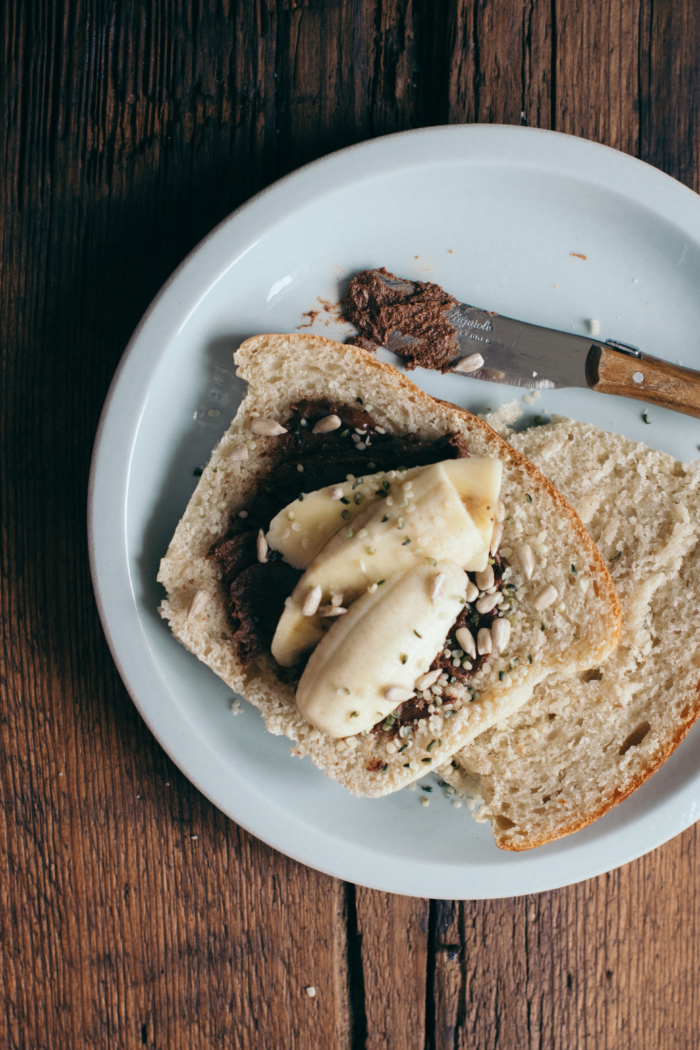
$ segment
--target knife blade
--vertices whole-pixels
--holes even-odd
[[[453,329],[457,351],[449,372],[469,378],[540,390],[574,387],[615,394],[664,406],[700,418],[700,373],[642,353],[638,347],[611,339],[603,341],[525,322],[459,302],[444,314]],[[408,351],[414,354],[421,340],[409,332],[390,331],[385,342],[387,349],[400,355]],[[414,293],[415,284],[374,271],[384,283],[408,296]]]

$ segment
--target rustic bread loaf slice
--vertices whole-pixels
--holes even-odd
[[[262,713],[269,731],[297,742],[293,753],[306,756],[357,795],[377,796],[392,792],[441,764],[465,742],[506,717],[530,697],[534,685],[555,671],[565,675],[596,665],[616,646],[620,628],[619,600],[602,558],[575,513],[539,471],[481,420],[458,407],[432,399],[399,372],[363,350],[311,335],[263,335],[246,341],[234,355],[240,374],[248,383],[247,394],[227,432],[214,452],[160,566],[159,579],[169,594],[160,609],[178,639]],[[509,672],[499,676],[495,663],[478,679],[479,698],[472,701],[464,686],[446,686],[458,699],[451,714],[439,705],[416,725],[406,751],[385,732],[369,733],[343,741],[327,737],[305,720],[295,704],[295,684],[267,652],[245,662],[232,635],[216,569],[206,555],[213,541],[226,533],[230,520],[248,505],[279,456],[280,437],[255,435],[251,429],[255,418],[285,422],[293,404],[302,399],[326,398],[342,404],[371,403],[374,421],[392,435],[414,434],[426,441],[454,432],[464,436],[473,455],[500,457],[504,466],[501,496],[507,515],[501,549],[512,551],[526,537],[548,534],[550,553],[530,582],[516,565],[506,570],[518,596],[509,651]],[[547,627],[532,601],[546,584],[555,587],[562,598],[547,610]],[[587,592],[572,585],[568,569],[575,560],[590,583]]]
[[[447,780],[469,797],[481,796],[485,803],[476,812],[477,821],[490,820],[498,847],[510,850],[530,849],[580,829],[615,806],[653,774],[678,745],[700,713],[700,645],[697,637],[700,602],[700,471],[646,446],[584,424],[556,417],[550,424],[511,435],[512,446],[530,457],[576,508],[610,567],[622,603],[623,627],[619,647],[596,668],[568,679],[556,674],[538,686],[529,704],[467,745],[455,757],[459,767],[444,769]]]

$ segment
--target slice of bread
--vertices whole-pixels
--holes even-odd
[[[601,666],[567,680],[557,674],[538,686],[528,705],[472,742],[455,756],[460,768],[447,767],[443,775],[466,796],[480,795],[485,803],[476,812],[477,821],[490,820],[498,847],[510,850],[526,850],[579,830],[615,806],[652,775],[679,744],[700,713],[700,647],[696,630],[700,603],[700,472],[697,465],[681,464],[668,455],[593,426],[555,417],[550,424],[511,435],[512,446],[532,459],[577,509],[611,569],[622,604],[623,628],[619,647]]]
[[[537,469],[478,418],[453,405],[433,400],[395,369],[363,350],[311,335],[263,335],[246,341],[234,355],[240,374],[248,383],[247,393],[231,425],[214,452],[163,559],[158,577],[169,595],[160,608],[177,638],[226,682],[261,711],[269,731],[297,742],[292,753],[306,756],[357,795],[380,796],[396,790],[448,759],[462,744],[508,716],[529,698],[535,685],[553,671],[566,675],[598,664],[617,644],[620,628],[619,601],[604,562],[576,514]],[[498,660],[479,681],[480,698],[471,702],[464,687],[445,687],[459,697],[451,715],[438,708],[415,726],[412,742],[402,754],[385,733],[368,733],[344,741],[328,738],[306,721],[295,704],[295,686],[266,652],[244,664],[232,635],[214,562],[205,557],[212,543],[225,533],[233,515],[244,509],[275,462],[280,439],[255,436],[250,428],[255,417],[285,422],[294,403],[301,399],[328,398],[342,404],[370,403],[373,419],[391,435],[414,434],[427,441],[452,433],[463,434],[473,455],[498,457],[505,464],[501,494],[507,515],[501,549],[505,553],[527,538],[548,535],[548,549],[529,583],[517,567],[510,569],[510,580],[518,586],[518,622],[512,633],[507,662],[511,672],[500,675]],[[547,610],[546,620],[532,608],[534,596],[548,583],[565,599]],[[568,566],[575,560],[591,585],[586,593],[572,584]],[[244,444],[250,450],[246,459],[230,459]]]

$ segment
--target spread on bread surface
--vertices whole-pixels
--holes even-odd
[[[620,628],[619,604],[606,565],[576,515],[544,477],[481,420],[456,406],[432,399],[394,369],[364,351],[312,335],[267,334],[249,339],[236,351],[235,362],[249,389],[230,427],[216,447],[162,560],[158,577],[168,592],[160,607],[176,638],[263,714],[268,731],[294,741],[294,755],[305,756],[355,794],[375,797],[395,791],[431,768],[442,767],[455,751],[526,703],[535,684],[555,671],[571,674],[597,665],[616,646]],[[304,663],[281,667],[271,654],[271,642],[289,597],[315,555],[303,513],[290,522],[285,511],[298,509],[325,487],[341,490],[333,513],[348,509],[368,479],[382,473],[391,486],[413,468],[441,462],[444,469],[458,465],[465,455],[500,461],[503,472],[491,561],[482,574],[470,570],[464,604],[430,670],[414,681],[415,693],[406,700],[402,681],[391,682],[397,706],[371,729],[337,739],[315,727],[302,713],[296,700]],[[286,562],[270,527],[283,510],[282,536],[287,523],[297,552]],[[307,612],[319,611],[314,602],[335,607],[341,596],[316,585],[303,597]],[[340,604],[349,611],[330,615],[337,625],[354,606]],[[478,508],[467,506],[476,525]],[[364,504],[348,529],[358,524]],[[575,563],[576,577],[565,571]],[[344,490],[351,474],[350,497]]]
[[[295,586],[302,573],[281,560],[281,554],[271,551],[267,564],[258,563],[256,544],[259,531],[267,532],[276,515],[301,495],[334,485],[348,476],[363,477],[365,473],[415,467],[469,456],[463,435],[450,434],[432,441],[423,441],[411,434],[396,438],[376,426],[370,408],[358,401],[354,406],[342,405],[326,400],[308,401],[302,400],[293,405],[283,434],[275,438],[274,464],[261,480],[256,496],[243,512],[245,516],[235,515],[226,534],[211,549],[208,556],[216,562],[227,603],[233,635],[240,647],[241,660],[248,661],[259,652],[268,652],[287,597]],[[318,423],[331,415],[337,415],[343,424],[332,432],[312,433]],[[273,585],[267,581],[282,576]],[[280,562],[285,568],[272,570]]]
[[[369,407],[358,401],[356,406],[309,400],[293,405],[285,425],[259,419],[258,431],[276,439],[275,463],[248,507],[234,518],[226,535],[209,551],[219,568],[234,635],[247,659],[262,651],[271,652],[285,681],[297,682],[297,706],[312,724],[333,738],[370,732],[385,734],[388,743],[439,707],[447,710],[480,695],[469,683],[494,652],[506,649],[510,635],[512,596],[503,590],[503,565],[497,552],[502,464],[492,457],[471,457],[461,436],[450,434],[429,443],[408,435],[396,438],[375,424]]]

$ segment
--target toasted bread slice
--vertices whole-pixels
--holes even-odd
[[[459,791],[486,801],[475,814],[478,821],[490,820],[498,847],[509,850],[529,849],[577,831],[605,813],[645,782],[675,749],[700,713],[700,644],[696,633],[700,602],[700,471],[646,446],[578,422],[555,417],[550,424],[511,436],[513,446],[531,458],[576,508],[610,567],[622,603],[623,629],[619,647],[596,668],[569,679],[556,675],[539,685],[527,706],[474,740],[455,756],[460,768],[447,767],[443,774]]]
[[[529,698],[535,685],[553,672],[568,675],[597,664],[617,645],[620,629],[620,605],[604,561],[575,513],[543,475],[480,419],[455,406],[432,399],[397,370],[363,350],[311,335],[263,335],[247,340],[234,355],[241,376],[249,383],[247,393],[228,431],[214,451],[160,566],[159,579],[169,595],[160,608],[177,638],[233,688],[261,711],[269,731],[297,742],[292,753],[309,756],[324,771],[357,795],[380,796],[396,790],[444,762],[464,743],[510,715]],[[225,533],[232,517],[247,506],[276,460],[279,438],[254,436],[250,428],[256,416],[283,422],[289,418],[292,404],[301,399],[327,399],[354,406],[358,397],[371,404],[373,419],[391,435],[415,434],[426,441],[456,432],[464,436],[473,455],[499,457],[504,467],[501,497],[507,513],[501,551],[512,551],[524,537],[546,535],[549,552],[529,582],[517,566],[510,567],[510,579],[517,587],[517,618],[508,651],[508,674],[499,675],[497,660],[479,680],[479,698],[470,703],[467,691],[445,687],[459,696],[450,714],[439,707],[416,725],[408,748],[401,752],[386,732],[368,733],[344,741],[328,738],[305,720],[295,704],[295,686],[266,652],[245,663],[232,635],[215,566],[206,556],[213,541]],[[533,607],[533,598],[548,583],[562,596],[543,618]],[[575,561],[591,585],[586,593],[572,585],[568,567]],[[255,437],[255,447],[243,461],[230,456]]]

